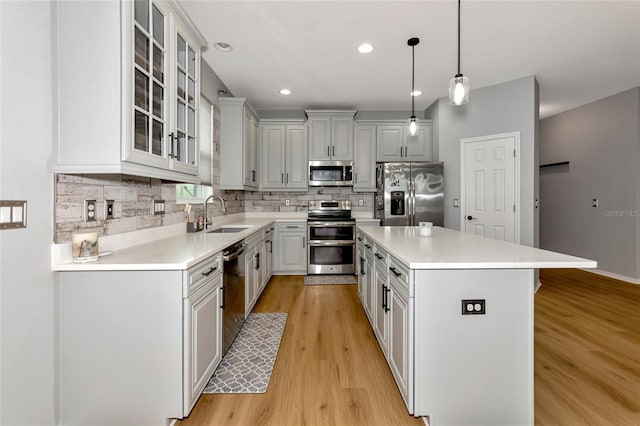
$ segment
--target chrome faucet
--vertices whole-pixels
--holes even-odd
[[[212,221],[210,221],[207,215],[207,204],[212,198],[216,198],[221,202],[222,210],[222,214],[226,213],[226,207],[225,200],[219,195],[213,194],[211,195],[205,199],[204,204],[204,212],[205,230],[208,226],[208,225],[212,224]]]

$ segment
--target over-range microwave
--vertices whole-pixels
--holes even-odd
[[[309,186],[353,186],[353,161],[309,161]]]

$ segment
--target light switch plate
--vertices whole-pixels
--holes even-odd
[[[0,230],[13,229],[26,228],[27,206],[27,201],[23,200],[0,200]]]

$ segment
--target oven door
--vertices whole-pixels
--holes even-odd
[[[340,241],[349,241],[353,242],[355,239],[355,223],[352,222],[327,221],[329,222],[308,222],[308,239],[310,243],[317,242],[342,240]]]
[[[355,274],[355,265],[354,261],[355,255],[355,245],[353,241],[317,241],[308,243],[308,274]]]

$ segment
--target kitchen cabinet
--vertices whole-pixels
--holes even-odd
[[[408,162],[428,161],[432,161],[432,124],[430,120],[424,120],[420,122],[416,135],[410,136],[407,124],[387,124],[379,123],[377,126],[377,162],[405,161]]]
[[[190,412],[202,392],[213,372],[222,358],[222,307],[221,295],[222,279],[221,268],[218,269],[205,284],[184,300],[184,336],[185,340],[184,349],[185,373],[184,401],[185,413]]]
[[[307,110],[309,139],[309,161],[324,160],[338,160],[349,161],[353,160],[353,145],[354,125],[353,121],[356,111]]]
[[[222,339],[221,284],[222,263],[220,252],[185,270],[128,270],[76,271],[59,273],[59,296],[60,416],[60,424],[116,424],[120,425],[165,424],[168,418],[182,418],[188,415],[221,358]],[[87,392],[96,383],[101,392]]]
[[[365,262],[364,237],[359,231],[356,231],[356,253],[357,257],[356,268],[356,273],[358,277],[358,293],[363,307],[365,306],[366,290],[365,284],[364,273],[366,272],[365,267]]]
[[[277,234],[275,239],[276,243],[275,250],[274,269],[274,273],[285,274],[301,274],[306,275],[307,271],[307,226],[306,222],[283,222],[276,225]]]
[[[375,272],[373,250],[372,243],[365,241],[364,245],[365,249],[365,260],[364,264],[365,270],[364,276],[365,296],[365,308],[371,324],[373,325],[374,321],[374,298],[375,292],[374,288],[375,284]]]
[[[353,187],[353,192],[376,192],[376,184],[376,129],[376,125],[356,125],[354,132],[354,173],[353,178],[354,182]]]
[[[389,298],[390,290],[388,281],[387,258],[387,254],[380,248],[376,246],[374,254],[375,258],[375,277],[374,294],[373,322],[373,328],[381,349],[385,356],[388,357],[388,344],[389,316],[390,307]]]
[[[220,188],[224,190],[254,190],[258,188],[258,169],[257,165],[258,153],[258,117],[245,98],[218,98],[220,110]]]
[[[261,169],[260,190],[271,191],[304,191],[308,190],[307,177],[307,130],[302,120],[284,122],[268,121],[260,121],[260,147]]]
[[[263,289],[267,285],[269,281],[273,274],[273,247],[274,229],[275,229],[274,225],[270,225],[265,228],[264,233],[264,278]]]
[[[387,358],[393,375],[397,385],[410,413],[413,413],[413,347],[411,337],[413,334],[411,327],[411,320],[413,317],[413,307],[407,291],[398,282],[394,277],[390,277],[389,284],[390,292],[388,296],[389,312],[389,342]]]
[[[245,247],[245,317],[248,317],[259,297],[261,291],[263,287],[262,284],[261,252],[264,239],[264,235],[262,230],[252,234],[245,239],[246,246]]]
[[[120,173],[193,183],[199,183],[198,113],[200,86],[200,48],[207,43],[179,4],[175,2],[143,0],[134,2],[63,2],[56,6],[58,59],[57,64],[58,137],[55,145],[52,171],[63,173]]]

